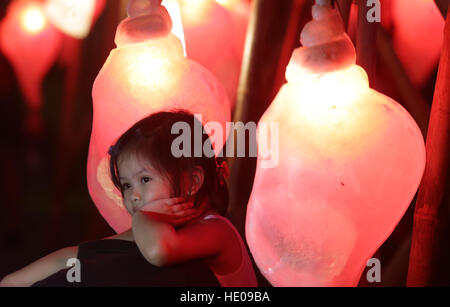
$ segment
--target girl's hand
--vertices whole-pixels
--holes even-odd
[[[194,204],[191,202],[185,202],[185,199],[181,197],[175,197],[177,198],[161,199],[152,201],[140,208],[140,211],[158,220],[172,225],[173,226],[180,226],[195,218],[199,215],[199,211],[193,208]]]

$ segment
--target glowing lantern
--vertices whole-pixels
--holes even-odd
[[[46,14],[51,22],[59,29],[63,32],[73,37],[81,39],[87,36],[91,28],[92,23],[98,18],[105,5],[105,0],[79,0],[75,1],[71,0],[47,0],[45,7]]]
[[[269,282],[276,286],[356,286],[368,260],[394,229],[409,205],[420,183],[425,164],[425,149],[422,135],[414,120],[401,105],[388,97],[369,88],[367,76],[364,70],[355,64],[356,54],[350,39],[345,33],[338,13],[327,4],[319,5],[317,1],[312,10],[313,19],[302,31],[300,40],[303,46],[295,50],[286,71],[287,83],[282,87],[277,96],[259,122],[269,124],[279,124],[279,149],[278,164],[272,168],[264,168],[262,163],[268,159],[275,160],[273,156],[258,157],[257,169],[247,211],[246,228],[246,237],[256,263]],[[268,141],[274,142],[278,135],[269,135]],[[264,140],[259,136],[258,143],[259,151]]]
[[[94,83],[93,90],[94,117],[89,152],[87,176],[90,194],[100,212],[113,229],[119,232],[129,229],[131,225],[131,218],[124,207],[119,193],[114,187],[109,174],[108,149],[117,139],[123,133],[137,121],[150,114],[161,110],[182,108],[196,114],[202,114],[203,123],[214,121],[221,124],[224,132],[226,123],[231,118],[229,102],[225,91],[212,74],[199,64],[184,57],[181,44],[177,37],[170,33],[171,21],[165,8],[160,5],[161,1],[130,1],[128,7],[128,18],[122,21],[118,27],[115,40],[117,47],[110,54]],[[219,152],[226,138],[213,135],[215,153]]]
[[[217,0],[215,1],[221,5],[229,11],[232,17],[234,25],[235,45],[235,52],[239,55],[239,59],[242,59],[244,48],[249,18],[250,12],[250,1],[246,0]]]
[[[17,76],[24,95],[29,105],[29,110],[28,127],[30,131],[35,131],[40,129],[40,110],[42,105],[41,84],[45,75],[50,68],[59,50],[61,41],[61,37],[57,30],[49,24],[43,12],[41,1],[25,0],[20,1],[13,1],[8,8],[7,14],[0,26],[0,43],[2,50],[13,66]]]
[[[235,103],[235,98],[239,77],[242,58],[243,40],[245,33],[238,34],[241,29],[236,29],[236,22],[231,13],[226,9],[213,0],[179,0],[181,8],[183,26],[186,43],[186,50],[188,57],[204,66],[213,73],[221,82],[224,86],[228,94],[233,107]]]
[[[398,55],[413,83],[417,85],[421,85],[428,80],[436,67],[439,61],[440,52],[442,44],[443,31],[445,22],[438,8],[433,0],[396,0],[391,3],[392,11],[393,35],[393,45]]]

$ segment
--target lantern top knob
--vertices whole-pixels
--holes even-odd
[[[146,15],[157,12],[157,11],[161,5],[162,0],[131,0],[128,2],[127,9],[127,13],[129,17],[136,17],[144,15]]]
[[[119,24],[116,34],[115,42],[118,47],[141,42],[154,38],[166,36],[169,34],[172,28],[172,21],[165,7],[161,5],[162,0],[131,0],[128,2],[127,11],[128,17]]]
[[[303,29],[300,36],[301,47],[294,50],[290,63],[286,72],[286,76],[288,81],[303,79],[309,75],[315,75],[338,70],[346,68],[356,63],[356,52],[351,40],[345,32],[345,28],[340,15],[336,9],[331,6],[331,1],[325,0],[316,0],[316,4],[312,8],[312,14],[313,20],[307,23]]]
[[[331,6],[332,4],[331,5],[331,0],[317,0],[315,1],[316,5],[325,6]]]

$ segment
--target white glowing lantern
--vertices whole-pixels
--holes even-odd
[[[45,7],[46,14],[51,22],[59,29],[63,32],[71,36],[81,39],[87,36],[95,19],[103,9],[105,5],[105,0],[47,0]]]
[[[220,123],[225,131],[226,123],[231,118],[229,102],[225,91],[212,74],[199,64],[184,57],[181,44],[178,38],[170,33],[171,21],[165,8],[160,5],[161,1],[132,1],[128,5],[128,17],[118,27],[115,40],[117,47],[110,54],[94,83],[93,94],[94,114],[88,161],[88,185],[91,196],[100,212],[113,229],[119,232],[129,229],[131,225],[131,219],[123,204],[119,191],[113,186],[109,172],[108,149],[125,131],[142,118],[157,111],[175,109],[184,109],[196,114],[202,114],[203,123],[212,121]],[[221,150],[226,138],[213,135],[213,141],[216,154]]]
[[[304,27],[300,39],[303,46],[295,50],[286,71],[287,81],[259,122],[279,124],[279,135],[269,135],[269,140],[279,137],[279,156],[258,157],[257,168],[252,193],[248,204],[246,224],[246,237],[256,263],[263,274],[273,286],[356,286],[368,260],[394,229],[409,205],[419,185],[425,166],[425,150],[422,134],[413,119],[402,106],[390,98],[370,88],[365,70],[355,64],[355,51],[350,39],[345,33],[340,17],[333,8],[326,3],[313,5],[313,20]],[[275,168],[263,168],[263,162],[268,159],[279,161]],[[258,146],[265,142],[258,138]]]
[[[32,0],[20,0],[18,1],[13,1],[8,8],[6,17],[1,21],[0,28],[0,46],[3,52],[12,64],[16,73],[21,88],[28,105],[28,120],[27,124],[30,131],[35,132],[41,129],[40,116],[40,112],[42,105],[41,85],[44,77],[50,68],[54,61],[61,45],[61,37],[57,30],[48,22],[45,16],[41,2]]]

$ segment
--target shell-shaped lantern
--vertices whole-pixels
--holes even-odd
[[[423,137],[415,121],[401,105],[392,99],[370,88],[367,75],[363,69],[355,64],[356,54],[351,41],[345,32],[339,14],[327,1],[317,1],[312,10],[313,19],[304,27],[300,39],[303,46],[294,51],[286,72],[287,81],[261,119],[259,124],[278,125],[279,134],[268,134],[268,142],[279,142],[278,155],[258,156],[257,168],[246,217],[246,237],[252,254],[260,270],[273,286],[356,286],[369,259],[392,232],[407,209],[419,186],[425,166],[425,150]],[[258,147],[267,142],[259,133]]]
[[[61,45],[61,35],[48,21],[45,15],[41,1],[31,0],[17,0],[10,3],[5,18],[1,21],[0,28],[0,46],[3,52],[12,64],[16,73],[21,88],[29,108],[29,114],[33,117],[39,116],[40,109],[42,105],[41,84],[45,75],[48,71],[56,58]],[[29,118],[32,122],[28,123],[30,130],[39,129],[35,124],[38,118]]]
[[[131,218],[123,205],[120,194],[115,188],[110,178],[107,153],[109,148],[128,128],[141,119],[157,111],[175,109],[183,109],[202,116],[203,123],[219,122],[225,132],[226,122],[230,121],[230,107],[227,95],[223,87],[212,74],[202,66],[184,56],[181,43],[177,37],[170,33],[172,23],[166,9],[162,6],[160,1],[131,0],[128,5],[128,17],[119,24],[116,34],[115,41],[117,48],[113,49],[95,80],[93,88],[93,124],[89,150],[87,174],[89,192],[97,208],[112,228],[119,233],[131,227]],[[214,134],[213,139],[216,154],[220,151],[225,141],[225,135],[222,139]]]

